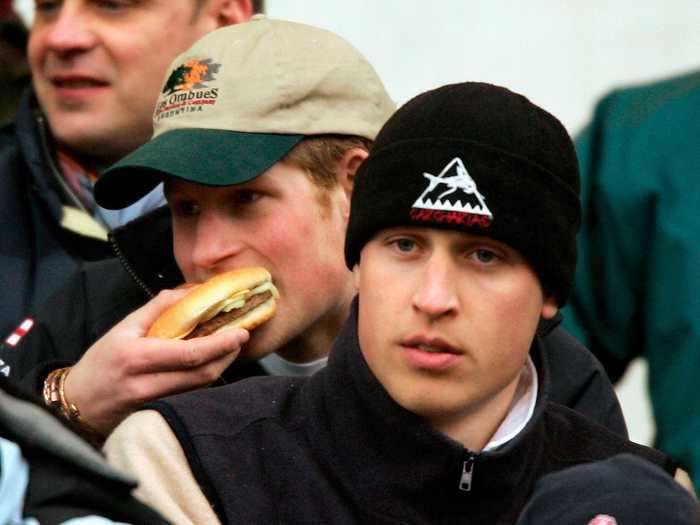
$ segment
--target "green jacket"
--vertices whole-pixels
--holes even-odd
[[[700,70],[691,74],[634,88],[613,91],[598,104],[592,122],[577,141],[582,180],[583,223],[578,244],[579,252],[575,291],[567,309],[565,326],[598,356],[615,382],[632,359],[643,355],[649,363],[649,390],[657,429],[656,446],[673,456],[693,475],[696,486],[700,486]]]

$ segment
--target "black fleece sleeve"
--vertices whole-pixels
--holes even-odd
[[[626,438],[629,436],[620,404],[611,382],[601,364],[591,352],[564,329],[558,326],[542,336],[545,357],[549,367],[551,382],[550,400],[579,412],[615,433]]]

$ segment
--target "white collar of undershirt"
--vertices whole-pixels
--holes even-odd
[[[272,353],[259,360],[259,363],[268,374],[278,376],[307,377],[312,375],[319,370],[326,366],[328,358],[327,356],[307,363],[295,363],[287,360],[274,353]]]
[[[488,451],[493,450],[503,445],[518,435],[530,420],[534,412],[538,391],[538,377],[534,364],[529,356],[523,368],[513,401],[508,413],[505,418],[483,450]]]

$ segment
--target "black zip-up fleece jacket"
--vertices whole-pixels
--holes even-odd
[[[0,360],[4,361],[11,379],[22,383],[25,388],[39,393],[45,378],[52,369],[74,364],[93,343],[116,323],[140,306],[161,289],[178,285],[183,279],[173,257],[171,223],[168,208],[160,208],[111,232],[110,239],[116,258],[82,265],[65,286],[37,311],[34,317],[35,325],[17,346],[0,345]],[[621,435],[627,436],[627,430],[619,403],[612,386],[600,364],[591,353],[558,325],[559,319],[541,324],[539,328],[546,358],[554,370],[551,399],[580,412]],[[226,370],[219,383],[230,383],[249,376],[266,374],[258,363],[238,360]]]
[[[44,117],[38,109],[32,91],[28,90],[23,96],[14,121],[0,128],[0,289],[3,295],[0,304],[0,338],[5,339],[28,313],[34,311],[59,289],[78,268],[82,261],[101,259],[112,255],[107,242],[82,235],[61,227],[62,208],[66,201],[66,193],[60,188],[61,180],[55,160],[52,139]],[[0,372],[4,365],[0,361]]]
[[[628,441],[576,412],[549,400],[552,372],[538,336],[530,352],[537,370],[540,387],[534,415],[519,436],[495,451],[476,454],[432,428],[419,417],[397,405],[369,369],[361,353],[356,335],[356,303],[353,313],[333,347],[327,367],[309,379],[279,378],[252,378],[233,385],[175,396],[148,405],[162,414],[180,441],[196,479],[222,523],[266,524],[498,524],[514,523],[532,492],[536,481],[545,474],[576,464],[603,459],[622,452],[635,453],[674,473],[676,465],[660,452]]]

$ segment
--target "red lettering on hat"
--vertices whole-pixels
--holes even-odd
[[[33,327],[35,323],[33,319],[27,318],[21,323],[5,341],[6,344],[13,347],[17,345],[20,341]]]
[[[617,525],[617,521],[614,517],[607,515],[600,514],[593,518],[587,525]]]
[[[422,208],[412,208],[409,215],[411,220],[419,222],[429,222],[441,224],[446,224],[459,225],[467,227],[473,227],[488,228],[491,224],[491,218],[483,215],[478,215],[454,211],[450,211],[434,210]]]

